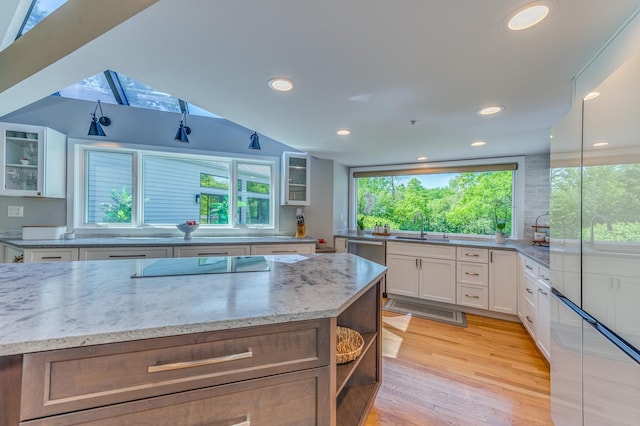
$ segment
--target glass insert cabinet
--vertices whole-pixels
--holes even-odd
[[[2,136],[2,148],[0,152],[0,162],[2,169],[0,195],[9,196],[35,196],[61,198],[65,197],[66,145],[66,136],[52,129],[44,127],[4,123],[0,123],[0,129]]]
[[[283,184],[282,197],[282,205],[306,206],[310,204],[309,184],[310,174],[310,159],[308,154],[300,153],[284,152],[283,155],[282,180]]]

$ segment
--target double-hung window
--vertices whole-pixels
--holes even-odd
[[[275,169],[277,165],[275,160],[253,160],[216,156],[161,152],[131,149],[94,147],[81,145],[77,147],[76,160],[80,166],[76,188],[81,195],[74,200],[75,228],[123,228],[170,227],[188,220],[197,220],[202,228],[218,229],[246,227],[275,228],[275,195],[274,190],[277,186]]]

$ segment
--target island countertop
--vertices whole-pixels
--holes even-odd
[[[143,267],[153,264],[158,259],[17,264],[1,264],[0,270],[0,356],[176,335],[337,316],[352,301],[376,283],[385,273],[386,267],[350,254],[330,255],[300,255],[266,256],[269,271],[137,278],[131,277]],[[161,259],[166,262],[180,259]]]

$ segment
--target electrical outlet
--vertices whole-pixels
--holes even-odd
[[[23,206],[8,206],[8,217],[23,217]]]

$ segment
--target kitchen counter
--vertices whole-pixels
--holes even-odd
[[[283,244],[316,243],[317,240],[309,238],[299,238],[284,236],[265,236],[263,237],[194,237],[186,240],[182,237],[167,237],[163,238],[153,237],[118,237],[86,238],[47,240],[0,239],[0,243],[19,249],[52,248],[87,248],[110,247],[151,247],[176,246],[221,245],[237,245],[250,244],[254,245],[265,244]]]
[[[537,246],[533,246],[531,242],[509,241],[503,244],[496,243],[495,240],[485,240],[445,239],[434,236],[423,240],[411,239],[403,239],[395,235],[385,236],[374,235],[367,233],[363,235],[358,235],[354,232],[349,232],[334,235],[338,237],[363,240],[376,240],[390,242],[394,241],[398,242],[420,244],[437,244],[494,249],[514,250],[519,252],[544,266],[549,267],[549,247]]]
[[[4,324],[0,332],[0,355],[7,355],[169,336],[312,319],[335,317],[356,298],[376,283],[385,274],[385,267],[350,254],[308,255],[265,256],[270,270],[254,272],[145,278],[131,278],[141,267],[155,263],[153,259],[144,260],[96,261],[0,265],[0,323]]]

